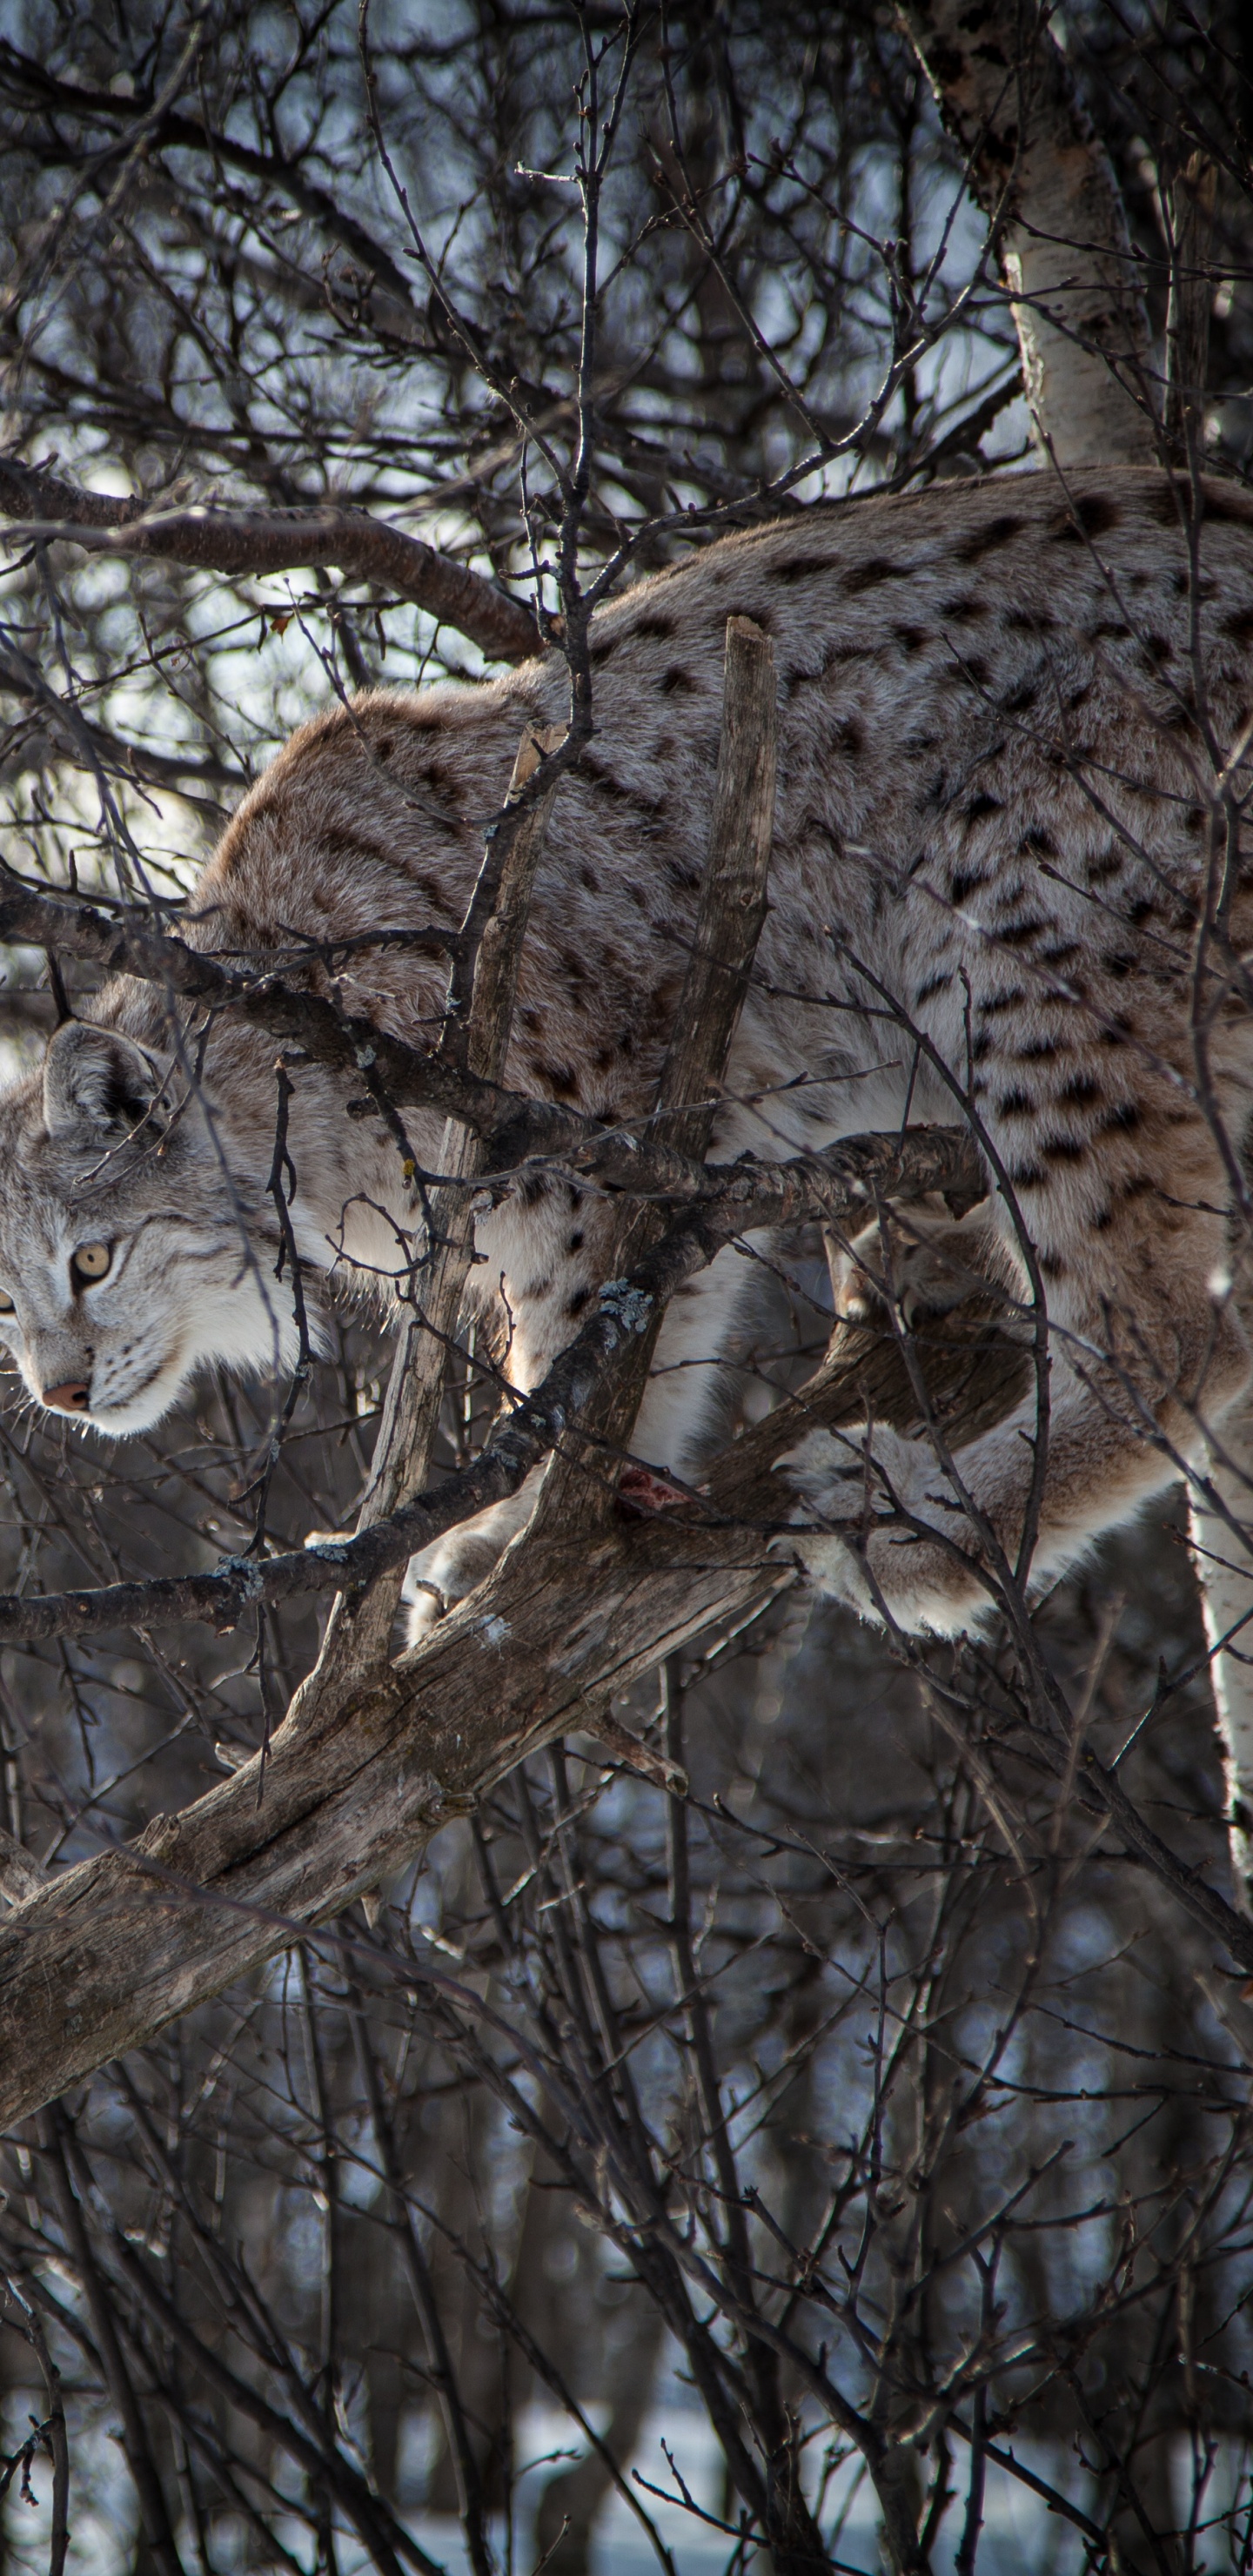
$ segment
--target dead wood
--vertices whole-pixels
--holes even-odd
[[[795,1578],[770,1547],[786,1535],[786,1500],[770,1470],[803,1428],[858,1419],[869,1395],[877,1415],[909,1425],[919,1411],[899,1345],[890,1331],[846,1330],[812,1385],[734,1445],[692,1507],[640,1524],[619,1519],[599,1534],[524,1532],[487,1584],[438,1624],[418,1648],[372,1678],[348,1710],[295,1709],[268,1745],[263,1796],[258,1804],[259,1756],[179,1816],[156,1819],[134,1845],[78,1863],[16,1908],[0,1934],[0,2122],[9,2123],[245,1971],[413,1859],[435,1830],[476,1803],[528,1750],[581,1723],[691,1637],[764,1601]],[[962,1317],[938,1325],[923,1365],[956,1439],[960,1398],[977,1425],[1022,1390],[1023,1350],[1005,1350],[985,1318],[980,1345]]]
[[[764,632],[744,615],[732,615],[726,625],[723,701],[709,843],[689,958],[649,1132],[698,1164],[707,1148],[727,1059],[766,914],[776,778],[776,686],[773,647]],[[546,1476],[537,1514],[543,1526],[555,1528],[593,1513],[603,1520],[645,1388],[667,1299],[650,1290],[650,1302],[580,1417],[594,1445],[565,1443]],[[619,1227],[617,1269],[633,1277],[664,1231],[659,1209],[637,1204]]]
[[[1176,180],[1171,196],[1171,274],[1167,329],[1166,440],[1175,464],[1194,471],[1204,455],[1204,420],[1213,284],[1211,266],[1217,187],[1216,165],[1196,152]]]
[[[446,1126],[440,1164],[448,1180],[429,1194],[429,1246],[405,1283],[402,1324],[357,1533],[363,1535],[395,1514],[429,1475],[447,1367],[474,1255],[473,1187],[488,1162],[484,1139],[452,1119]],[[525,795],[546,757],[560,748],[561,728],[522,735],[502,818],[490,832],[450,968],[441,1048],[457,1066],[495,1083],[503,1071],[511,1029],[521,946],[559,772],[537,797]],[[379,1570],[360,1597],[338,1596],[316,1667],[301,1689],[303,1702],[352,1699],[378,1659],[385,1658],[401,1595],[406,1559],[398,1555]]]

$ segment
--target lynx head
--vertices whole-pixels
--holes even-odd
[[[117,1436],[149,1428],[168,1411],[199,1366],[217,1360],[237,1368],[280,1365],[295,1355],[290,1299],[273,1281],[277,1237],[271,1210],[247,1203],[226,1167],[202,1107],[153,1055],[117,1030],[70,1021],[49,1042],[43,1066],[0,1099],[0,1333],[32,1398]]]

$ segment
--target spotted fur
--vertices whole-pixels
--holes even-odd
[[[781,714],[772,900],[713,1148],[778,1153],[901,1120],[953,1119],[968,1092],[981,1122],[993,1191],[988,1214],[1025,1297],[1045,1295],[1051,1324],[1050,1430],[1035,1563],[1048,1572],[1166,1481],[1244,1384],[1247,1347],[1221,1284],[1229,1263],[1231,1174],[1245,1134],[1253,1053],[1244,991],[1194,974],[1198,918],[1210,900],[1217,782],[1253,706],[1253,508],[1214,486],[1193,560],[1174,491],[1159,474],[1081,476],[1066,493],[1047,473],[811,512],[724,540],[604,609],[593,626],[596,737],[554,807],[520,978],[508,1081],[607,1118],[649,1109],[683,974],[706,852],[727,615],[744,611],[774,637]],[[273,1044],[227,1021],[173,1038],[159,991],[123,980],[0,1105],[0,1280],[17,1307],[6,1328],[30,1393],[81,1383],[93,1421],[119,1433],[153,1422],[206,1360],[265,1367],[291,1347],[288,1294],[275,1283]],[[561,719],[566,681],[556,659],[479,687],[368,695],[303,727],[241,805],[200,883],[187,936],[234,957],[298,960],[299,944],[458,920],[525,721]],[[1015,1556],[1033,1481],[1035,1413],[1031,1408],[963,1453],[959,1466],[983,1539],[929,1450],[881,1438],[875,1467],[825,1437],[808,1443],[790,1471],[813,1527],[798,1539],[823,1583],[908,1624],[954,1628],[981,1602],[980,1551]],[[393,1279],[419,1216],[383,1128],[352,1122],[331,1078],[309,1066],[296,1074],[290,1124],[300,1251],[315,1272]],[[478,1286],[508,1317],[508,1373],[532,1385],[573,1332],[606,1273],[609,1215],[596,1197],[558,1180],[523,1187],[480,1227]],[[684,1474],[698,1469],[723,1353],[750,1266],[727,1254],[668,1319],[637,1438],[642,1456]],[[363,946],[337,973],[343,1002],[418,1044],[435,1038],[443,971],[428,957]],[[419,1569],[437,1593],[461,1590],[518,1518],[514,1510]],[[69,1256],[88,1234],[116,1245],[107,1279],[75,1286]],[[1228,886],[1234,952],[1248,948],[1249,897],[1237,868]],[[418,1156],[437,1160],[437,1123],[409,1120]],[[870,1526],[893,1504],[930,1530]]]

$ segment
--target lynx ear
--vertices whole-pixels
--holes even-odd
[[[49,1134],[59,1134],[84,1125],[105,1129],[132,1128],[147,1114],[160,1089],[160,1080],[145,1052],[118,1032],[79,1022],[67,1022],[49,1039],[44,1066],[44,1116]]]

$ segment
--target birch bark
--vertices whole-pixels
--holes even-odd
[[[1021,347],[1025,391],[1038,437],[1062,468],[1111,461],[1150,463],[1157,451],[1149,329],[1120,193],[1112,164],[1078,97],[1072,74],[1040,10],[1010,0],[902,0],[901,15],[935,93],[945,124],[964,154],[973,192],[990,219]]]

